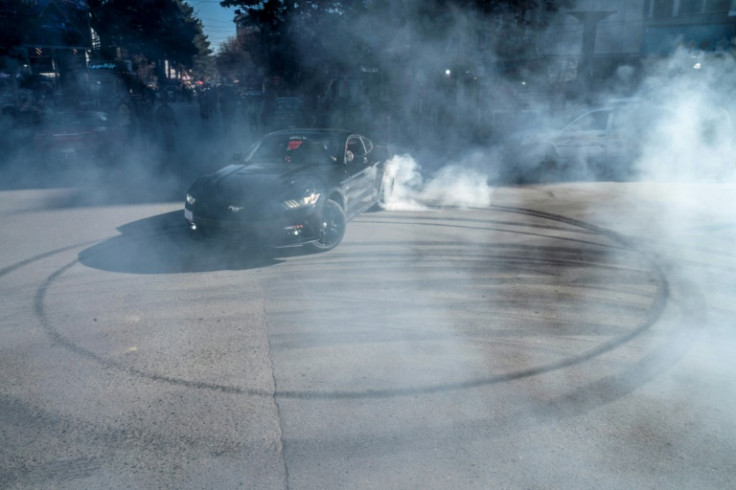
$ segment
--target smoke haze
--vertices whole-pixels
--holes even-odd
[[[31,263],[41,285],[30,302],[37,339],[17,341],[22,352],[64,352],[50,367],[96,368],[103,387],[84,385],[85,377],[45,378],[38,367],[27,406],[43,403],[53,420],[59,467],[70,452],[61,444],[71,439],[95,438],[95,459],[111,451],[135,453],[118,470],[135,476],[147,464],[160,487],[187,484],[181,472],[208,468],[197,477],[212,485],[220,477],[211,462],[227,466],[234,486],[250,484],[244,465],[270,458],[293,487],[424,487],[594,488],[651,487],[728,488],[733,481],[734,394],[733,327],[736,280],[735,162],[736,68],[732,54],[680,49],[673,54],[619,67],[613,79],[551,84],[559,72],[504,69],[495,53],[461,49],[487,26],[473,11],[445,11],[444,32],[433,36],[397,2],[386,2],[397,20],[358,18],[353,31],[379,55],[358,75],[337,80],[325,125],[344,124],[390,149],[386,172],[393,185],[383,212],[361,214],[338,249],[324,254],[295,254],[252,260],[241,250],[184,241],[183,199],[193,179],[226,165],[261,135],[243,110],[229,116],[222,108],[204,118],[196,101],[175,101],[175,145],[167,149],[161,129],[153,126],[120,139],[108,159],[87,155],[61,161],[41,154],[29,129],[2,117],[1,191],[45,188],[44,200],[29,208],[129,206],[99,210],[94,219],[53,230],[61,255],[38,246],[33,262],[18,251],[18,264],[4,270],[11,282]],[[596,132],[562,130],[576,118],[603,108],[611,110],[610,156],[585,140]],[[549,31],[543,51],[579,54],[580,38]],[[80,404],[71,386],[107,412],[90,421],[80,414],[72,426],[63,418]],[[119,235],[77,252],[69,243],[93,243],[120,217]],[[331,61],[351,67],[353,53],[334,39]],[[143,203],[165,203],[167,214],[139,219]],[[104,104],[115,117],[122,117],[112,92]],[[20,398],[27,396],[20,381],[7,388]],[[119,391],[130,391],[128,402],[117,404]],[[36,366],[22,358],[17,372]],[[37,288],[29,279],[19,297]],[[26,427],[8,424],[15,435]],[[160,458],[171,447],[171,462]],[[29,328],[18,323],[16,337]]]
[[[464,47],[477,45],[476,35],[487,29],[484,19],[470,11],[453,10],[443,12],[443,32],[431,34],[411,13],[419,6],[410,3],[391,4],[392,14],[358,19],[354,33],[379,56],[360,67],[382,71],[380,84],[355,79],[335,89],[340,96],[325,121],[353,125],[379,142],[388,142],[396,155],[392,165],[398,183],[392,207],[420,206],[426,201],[442,206],[483,206],[491,202],[492,186],[553,181],[609,180],[607,172],[598,172],[584,149],[556,169],[541,166],[550,134],[590,109],[620,104],[616,123],[633,151],[626,154],[632,171],[613,175],[616,180],[694,181],[732,178],[733,130],[733,95],[734,63],[731,53],[712,54],[683,48],[670,57],[644,59],[641,67],[621,66],[611,79],[571,93],[564,87],[549,84],[558,72],[503,71],[497,57],[487,49],[468,50]],[[124,184],[132,194],[162,184],[167,194],[180,193],[197,174],[226,164],[230,154],[244,150],[258,136],[240,111],[228,122],[217,112],[210,121],[200,121],[195,108],[179,109],[175,151],[161,152],[157,127],[145,133],[142,128],[135,141],[117,145],[111,169],[92,159],[68,165],[35,158],[32,135],[3,116],[5,155],[6,186],[33,186],[35,182],[90,184],[87,189],[104,199],[104,192],[119,193]],[[550,32],[545,36],[544,52],[576,53],[580,40]],[[509,148],[509,142],[522,132],[535,136],[537,147]],[[336,45],[332,51],[334,64],[348,66],[355,53]],[[119,93],[102,94],[100,104],[117,118]],[[150,138],[157,143],[142,145],[143,138]],[[333,117],[347,112],[355,117]],[[304,50],[303,59],[309,60],[309,51]],[[553,41],[572,44],[553,46]]]

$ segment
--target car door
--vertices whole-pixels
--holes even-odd
[[[372,178],[372,185],[374,194],[377,195],[381,186],[381,182],[383,178],[383,174],[386,155],[375,148],[371,140],[363,136],[361,136],[362,141],[366,150],[366,162],[372,168],[369,172]]]
[[[608,140],[608,128],[611,113],[611,109],[598,109],[583,114],[564,127],[555,139],[555,147],[560,158],[567,162],[590,162],[604,160],[607,154]]]
[[[370,159],[363,140],[359,135],[352,135],[347,140],[345,150],[345,159],[347,178],[345,189],[346,197],[346,214],[350,217],[362,211],[371,205],[373,202],[375,194],[374,183],[376,170]]]
[[[630,119],[627,111],[622,109],[612,112],[609,125],[606,161],[609,166],[619,166],[623,165],[630,166],[630,160],[636,153],[636,144],[635,140],[641,137],[640,131],[643,129],[637,124],[631,124],[637,119]]]

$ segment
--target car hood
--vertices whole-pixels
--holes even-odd
[[[190,193],[194,195],[199,199],[225,201],[235,205],[245,205],[257,202],[263,202],[300,197],[308,189],[315,191],[328,179],[335,169],[323,164],[291,166],[286,167],[282,164],[270,164],[252,163],[254,164],[231,165],[211,174],[206,175],[197,180],[190,189]]]
[[[524,144],[542,142],[551,141],[560,135],[560,130],[552,129],[539,129],[535,130],[523,130],[517,131],[507,136],[506,141],[513,144]]]

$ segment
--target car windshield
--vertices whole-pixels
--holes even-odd
[[[325,134],[293,133],[267,135],[260,140],[247,152],[244,160],[248,163],[261,162],[290,164],[301,163],[317,163],[332,164],[341,160],[341,146],[338,139],[335,135]]]

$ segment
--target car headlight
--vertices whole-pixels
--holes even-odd
[[[191,194],[187,193],[186,196],[186,201],[189,205],[193,205],[196,201],[196,197],[195,199]]]
[[[320,194],[318,193],[311,193],[299,199],[289,200],[283,202],[284,206],[289,209],[295,209],[315,204],[319,200]]]

